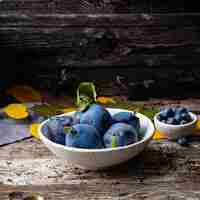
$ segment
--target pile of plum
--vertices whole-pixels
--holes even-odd
[[[158,120],[164,123],[175,125],[185,124],[191,122],[192,120],[190,113],[189,115],[189,110],[183,107],[175,107],[171,108],[165,108],[161,109],[161,111],[159,115],[157,117]]]
[[[139,131],[140,127],[139,118],[135,116],[134,112],[121,112],[117,113],[112,116],[110,114],[103,106],[96,104],[91,104],[89,108],[81,112],[75,112],[73,116],[59,116],[50,118],[50,119],[43,128],[42,133],[49,139],[56,143],[64,145],[70,147],[83,148],[92,149],[116,147],[128,145],[137,142],[139,139]]]

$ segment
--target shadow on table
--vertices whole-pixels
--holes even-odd
[[[137,179],[142,182],[144,178],[145,179],[149,177],[156,176],[160,176],[165,175],[171,172],[176,170],[176,163],[175,163],[177,156],[177,152],[175,151],[166,151],[166,149],[161,147],[157,148],[153,148],[149,147],[142,152],[138,155],[132,159],[122,164],[111,167],[107,169],[96,171],[98,172],[89,171],[85,170],[80,172],[78,169],[78,172],[85,177],[96,176],[96,175],[101,176],[105,179],[124,179],[132,177]]]

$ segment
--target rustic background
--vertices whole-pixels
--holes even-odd
[[[14,82],[30,84],[36,87],[51,89],[52,93],[57,94],[61,91],[68,91],[82,81],[90,80],[95,82],[100,94],[109,95],[124,95],[130,99],[146,99],[150,97],[174,97],[178,98],[191,97],[199,97],[200,75],[199,61],[200,51],[200,6],[195,2],[178,0],[174,1],[146,0],[0,0],[0,65],[1,69],[0,78],[0,98],[3,90]],[[140,155],[126,163],[102,172],[94,172],[81,170],[73,168],[61,161],[55,159],[39,140],[33,138],[1,147],[0,152],[0,200],[19,200],[28,195],[36,192],[48,199],[108,199],[121,200],[125,199],[182,200],[186,199],[196,200],[200,199],[199,185],[200,164],[199,155],[200,151],[199,138],[188,147],[182,147],[178,144],[166,141],[152,141],[146,150]],[[191,100],[185,104],[192,106],[194,110],[199,110],[199,100]],[[152,101],[151,105],[158,106],[160,102]],[[166,101],[165,104],[171,104],[175,102]]]
[[[0,0],[0,34],[1,72],[0,77],[2,90],[11,82],[30,82],[34,85],[52,89],[56,93],[64,87],[70,87],[81,81],[90,80],[101,86],[105,95],[126,95],[131,99],[168,96],[173,97],[180,97],[199,96],[200,74],[199,62],[200,48],[200,7],[196,3],[184,2],[180,0],[164,2],[157,0],[89,0]]]

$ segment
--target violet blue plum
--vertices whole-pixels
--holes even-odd
[[[80,118],[80,124],[88,124],[95,127],[99,133],[103,136],[105,132],[110,126],[112,123],[112,118],[110,114],[103,106],[97,104],[93,104],[84,112],[83,113]]]
[[[57,118],[63,126],[72,126],[73,124],[73,119],[74,121],[73,117],[69,116],[62,116]]]
[[[103,148],[99,132],[96,129],[96,128],[90,125],[86,124],[77,124],[73,126],[72,126],[68,133],[66,133],[65,138],[65,145],[69,147],[84,148],[90,149],[94,149]]]
[[[74,126],[75,124],[79,124],[80,122],[81,115],[84,113],[78,111],[74,113],[73,118],[73,122]]]
[[[138,134],[135,128],[132,126],[128,124],[120,122],[121,123],[116,123],[111,126],[106,132],[103,137],[104,145],[106,148],[115,147],[123,146],[128,145],[134,143],[138,141]]]
[[[43,135],[49,139],[50,140],[54,142],[55,142],[55,138],[56,136],[48,125],[49,124],[45,124],[42,128],[42,130],[41,130]]]
[[[126,123],[133,126],[138,132],[140,128],[139,118],[135,116],[136,115],[132,112],[120,112],[115,114],[112,117],[114,123],[116,123],[121,122]]]
[[[47,124],[48,128],[48,134],[53,142],[60,144],[65,145],[65,130],[64,130],[66,126],[68,127],[69,125],[69,128],[71,124],[68,122],[72,121],[70,117],[68,116],[64,116],[62,117],[54,117],[50,118],[50,119]]]

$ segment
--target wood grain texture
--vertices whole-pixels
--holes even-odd
[[[0,15],[0,34],[1,38],[0,43],[1,47],[26,48],[36,49],[49,48],[71,48],[72,50],[75,48],[81,48],[85,45],[90,49],[96,45],[98,46],[107,39],[107,40],[126,47],[139,48],[143,47],[143,48],[170,47],[175,47],[191,45],[199,45],[199,21],[200,15],[196,14],[168,14],[164,15],[134,14],[126,14],[122,15],[116,14],[94,14],[86,15],[70,14],[72,15],[52,14],[45,15],[39,14],[31,15],[18,13],[14,14],[2,13]],[[76,49],[74,53],[78,54]]]
[[[71,0],[67,1],[61,0],[53,0],[55,1],[47,0],[12,0],[14,1],[8,0],[2,0],[0,6],[0,10],[12,12],[16,12],[15,11],[27,13],[31,10],[32,13],[36,12],[45,13],[55,12],[60,13],[179,13],[184,12],[188,13],[195,12],[199,12],[199,5],[195,1],[192,5],[188,2],[184,2],[180,0],[176,0],[175,2],[167,1],[169,2],[162,2],[158,0],[143,0],[139,1],[135,0]]]
[[[159,1],[145,0],[140,1],[118,0],[113,1],[107,0],[69,0],[71,1],[59,0],[52,1],[46,0],[2,0],[0,3],[0,51],[3,63],[7,66],[5,71],[0,77],[3,81],[1,88],[6,87],[20,76],[22,80],[28,81],[34,77],[36,83],[40,82],[41,77],[54,77],[50,80],[45,80],[50,87],[56,88],[55,82],[60,69],[65,68],[74,78],[66,83],[71,86],[70,82],[86,80],[95,81],[99,80],[98,75],[94,73],[96,69],[103,74],[102,79],[102,83],[111,80],[115,83],[110,82],[106,85],[113,86],[108,88],[110,95],[118,95],[119,90],[110,94],[110,91],[115,91],[116,86],[115,82],[118,77],[122,77],[126,82],[127,87],[121,91],[121,95],[127,94],[132,97],[147,93],[146,90],[137,95],[138,87],[135,88],[138,83],[145,89],[143,82],[148,80],[155,82],[151,89],[159,94],[176,85],[184,87],[190,85],[186,93],[179,88],[174,91],[190,95],[191,88],[199,88],[199,64],[200,15],[198,11],[199,6],[195,4],[191,5],[180,1],[163,3]],[[9,71],[14,70],[11,77]],[[83,70],[89,70],[87,74]],[[108,94],[107,89],[105,94]],[[169,94],[162,94],[165,96]]]
[[[29,81],[33,76],[37,84],[41,82],[40,80],[54,83],[60,70],[64,68],[74,77],[73,81],[70,79],[66,85],[75,80],[79,82],[83,80],[107,82],[110,86],[103,94],[108,94],[107,90],[115,92],[109,94],[113,95],[128,94],[129,96],[141,96],[141,94],[150,94],[154,97],[159,94],[166,97],[166,92],[170,87],[179,86],[173,95],[178,91],[182,94],[189,96],[192,87],[195,91],[199,86],[200,75],[199,68],[199,43],[200,39],[199,28],[200,14],[125,14],[55,14],[36,14],[10,13],[2,12],[0,15],[0,49],[3,61],[7,67],[7,73],[2,74],[2,79],[15,80],[20,76],[23,80]],[[142,90],[138,95],[135,86],[138,81],[142,84],[147,80],[153,80],[152,91],[161,91],[156,94]],[[115,90],[117,77],[121,77],[125,80],[127,88],[120,90]],[[50,81],[39,77],[43,77],[47,76],[53,78]],[[9,74],[10,69],[15,70],[11,78]],[[180,87],[188,87],[184,93]],[[103,73],[103,77],[98,75]]]
[[[57,14],[47,15],[37,14],[33,15],[23,14],[14,14],[0,13],[0,45],[3,54],[13,58],[16,64],[23,65],[19,62],[22,59],[34,65],[51,67],[52,64],[55,68],[64,66],[83,67],[140,66],[179,66],[188,65],[199,66],[199,14],[172,14],[160,15],[154,14],[150,15],[146,14],[126,14],[122,15],[116,14],[77,15],[75,14],[67,15]]]
[[[161,2],[156,0],[126,1],[118,0],[114,1],[106,0],[57,0],[53,1],[47,0],[1,0],[0,5],[0,51],[8,73],[1,75],[4,79],[9,77],[9,71],[14,69],[18,72],[12,76],[27,80],[32,77],[36,77],[47,69],[54,75],[56,69],[65,67],[70,73],[81,74],[78,80],[96,80],[99,84],[103,83],[102,94],[113,94],[113,87],[119,94],[126,93],[135,97],[137,92],[135,85],[139,80],[143,84],[144,80],[153,80],[156,86],[152,90],[157,92],[164,91],[165,95],[170,83],[172,88],[179,83],[185,90],[178,90],[185,94],[192,88],[183,87],[183,83],[199,89],[200,74],[198,70],[199,62],[199,5],[177,0],[176,2]],[[178,200],[200,200],[199,185],[200,164],[199,157],[199,142],[195,142],[188,148],[181,147],[174,143],[163,141],[152,142],[146,150],[139,156],[122,165],[100,172],[85,171],[77,169],[57,159],[38,141],[32,139],[6,146],[0,148],[0,200],[18,200],[32,193],[39,193],[47,199],[75,199],[108,199],[121,200],[125,199]],[[123,88],[119,87],[119,78],[123,83]],[[164,85],[161,90],[157,90],[159,85]],[[139,85],[140,92],[145,93],[141,86]],[[53,81],[57,80],[56,76]]]
[[[0,147],[0,200],[21,200],[25,197],[35,194],[41,194],[45,199],[54,200],[70,199],[74,200],[99,199],[129,200],[133,199],[140,200],[146,200],[150,199],[155,200],[166,200],[170,199],[177,200],[189,200],[187,199],[198,200],[200,197],[200,186],[199,182],[200,174],[200,162],[199,158],[200,148],[200,143],[198,137],[189,147],[182,147],[175,143],[164,140],[156,141],[152,141],[144,151],[136,157],[125,163],[106,170],[95,172],[76,168],[67,163],[57,159],[39,140],[33,138],[5,146]],[[199,109],[199,100],[188,100],[182,101],[175,101],[171,100],[159,101],[147,101],[142,103],[150,106],[175,104],[188,105],[192,106],[195,110]]]
[[[152,142],[145,151],[135,158],[124,164],[107,170],[96,172],[80,170],[64,163],[51,155],[46,155],[47,150],[41,143],[32,139],[19,143],[6,146],[0,149],[1,153],[0,164],[0,178],[1,182],[0,189],[0,197],[2,200],[11,198],[15,199],[20,196],[25,196],[34,193],[38,193],[49,199],[112,199],[161,199],[195,199],[199,199],[200,195],[199,191],[200,187],[199,182],[199,142],[194,142],[191,147],[185,148],[181,147],[177,144],[165,141]],[[20,156],[14,159],[3,156],[3,152],[8,155],[12,152],[6,153],[7,148],[14,153],[19,148],[19,144],[23,150],[19,152]],[[38,153],[37,148],[40,148],[40,153]],[[26,156],[29,151],[30,153],[29,157]]]
[[[200,14],[196,13],[183,13],[177,14],[179,13],[171,14],[150,14],[146,13],[134,14],[74,14],[76,13],[70,14],[60,14],[55,12],[46,14],[41,14],[38,12],[33,14],[29,13],[23,13],[17,12],[11,13],[2,11],[0,15],[1,23],[1,27],[13,26],[14,27],[22,26],[27,27],[35,26],[42,27],[98,27],[128,27],[143,26],[141,27],[150,26],[154,26],[175,27],[186,26],[199,25],[199,20]]]

